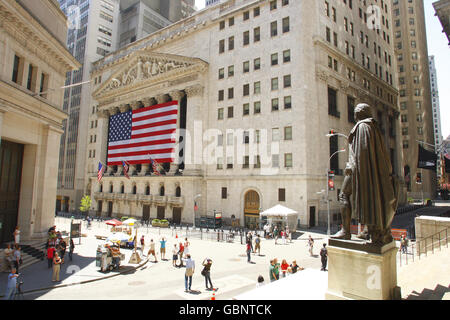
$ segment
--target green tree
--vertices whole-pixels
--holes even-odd
[[[90,196],[86,195],[81,199],[81,204],[79,209],[80,209],[81,212],[85,212],[89,211],[92,203]]]

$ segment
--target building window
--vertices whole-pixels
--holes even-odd
[[[270,3],[270,10],[274,10],[277,9],[277,0],[272,0]]]
[[[292,108],[292,104],[291,100],[292,102],[291,96],[287,96],[285,97],[284,98],[284,109],[290,109]]]
[[[272,91],[277,90],[278,90],[278,78],[272,78],[271,81],[271,89]]]
[[[249,11],[245,11],[243,14],[243,20],[245,21],[249,19],[249,15],[250,15]]]
[[[254,114],[258,114],[261,113],[261,102],[259,101],[255,102],[254,103]]]
[[[244,46],[249,44],[250,40],[250,36],[249,31],[245,31],[243,34],[243,44]]]
[[[272,157],[272,167],[275,168],[279,168],[279,155],[277,154],[273,154]]]
[[[221,192],[221,198],[223,199],[227,199],[227,189],[226,187],[222,187]]]
[[[232,106],[230,106],[229,108],[228,106],[227,113],[228,118],[233,118],[234,111],[234,107]]]
[[[256,58],[255,60],[254,58],[254,70],[259,70],[261,66],[260,58]]]
[[[286,50],[284,51],[283,52],[283,62],[286,63],[291,61],[291,57],[290,50]]]
[[[219,53],[223,53],[225,50],[225,40],[220,40],[219,43]]]
[[[337,91],[329,87],[328,88],[328,114],[339,118],[340,116],[338,111],[337,100]]]
[[[254,28],[254,42],[256,42],[260,41],[260,27],[256,27],[258,28]]]
[[[271,55],[271,65],[273,66],[278,64],[278,53],[275,53]]]
[[[292,140],[292,127],[290,126],[284,128],[284,140]]]
[[[20,85],[22,81],[23,69],[23,63],[24,65],[23,59],[16,55],[15,54],[14,59],[13,69],[12,80],[13,82],[18,84]]]
[[[225,27],[225,21],[220,21],[219,26],[219,30],[223,30]]]
[[[284,188],[279,188],[278,191],[278,201],[284,201],[282,202],[286,201],[285,190]]]
[[[243,103],[243,116],[245,116],[250,114],[250,105],[249,103],[245,103],[244,105]]]
[[[254,84],[254,94],[260,94],[261,92],[261,85],[260,81],[256,82]]]
[[[222,69],[219,69],[219,74],[218,78],[220,79],[224,79],[224,68],[220,68]]]
[[[228,67],[228,77],[233,77],[234,75],[234,65],[232,65]]]
[[[228,50],[233,50],[234,48],[234,36],[230,37],[228,39]]]
[[[229,27],[233,26],[234,24],[234,17],[230,17],[232,18],[229,18]]]
[[[348,115],[348,122],[352,123],[356,123],[354,115],[355,104],[355,100],[353,97],[347,96]]]
[[[223,108],[219,108],[218,111],[218,120],[223,120],[224,118],[224,110]]]
[[[271,37],[277,36],[277,21],[273,21],[272,23],[271,21],[270,29],[270,33]]]
[[[228,99],[233,99],[234,97],[234,88],[229,88],[228,91]]]
[[[286,17],[282,19],[282,27],[283,33],[286,33],[290,31],[290,26],[289,17]]]
[[[249,84],[244,84],[243,87],[243,96],[248,96],[249,94],[249,88],[250,90]]]
[[[291,75],[285,75],[283,79],[284,87],[284,88],[288,88],[291,87]]]
[[[285,168],[292,168],[293,164],[292,157],[292,153],[287,153],[283,156],[285,156]]]
[[[272,105],[272,111],[278,111],[279,109],[279,100],[278,98],[274,98],[273,100],[272,98],[272,102],[271,107]]]
[[[218,101],[223,101],[224,99],[224,90],[219,90],[218,95]]]
[[[243,64],[243,72],[246,73],[250,71],[250,63],[249,61],[245,61]]]
[[[258,7],[254,8],[253,13],[254,17],[256,17],[260,15],[260,9],[261,8]]]
[[[330,144],[330,156],[331,156],[336,152],[338,151],[338,136],[333,136],[329,138]],[[335,154],[330,160],[330,169],[336,172],[340,171],[339,170],[339,159],[338,154]]]

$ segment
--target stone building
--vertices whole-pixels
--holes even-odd
[[[419,149],[419,141],[423,142],[424,147],[432,150],[435,143],[432,102],[430,84],[430,77],[423,1],[404,1],[394,0],[392,8],[393,16],[394,40],[398,67],[399,91],[399,100],[401,116],[401,129],[403,160],[403,171],[409,197],[416,199],[422,198],[422,194],[426,198],[434,198],[436,194],[436,172],[417,168]],[[420,176],[422,184],[417,184],[415,179]]]
[[[267,1],[229,0],[198,12],[193,15],[111,54],[93,64],[91,79],[103,78],[103,82],[92,87],[93,99],[91,121],[98,121],[98,126],[89,130],[87,135],[97,135],[97,142],[89,145],[91,157],[87,159],[87,193],[92,194],[94,214],[106,216],[133,216],[146,219],[165,218],[178,223],[193,223],[195,218],[221,213],[224,223],[238,222],[241,226],[256,227],[259,222],[259,212],[280,203],[297,211],[299,224],[305,226],[326,225],[327,209],[320,193],[327,185],[326,172],[334,169],[337,189],[330,192],[332,222],[336,223],[338,218],[337,196],[348,154],[343,152],[330,159],[335,152],[348,146],[346,140],[336,136],[326,137],[330,130],[347,135],[355,123],[353,111],[357,103],[366,102],[374,106],[374,117],[379,121],[391,156],[394,172],[401,175],[401,155],[399,145],[399,112],[397,106],[396,62],[394,53],[390,1],[383,1],[375,8],[361,1],[303,1],[283,0]],[[97,180],[98,161],[106,163],[108,139],[108,119],[112,115],[172,100],[179,102],[178,143],[175,162],[166,166],[167,174],[163,176],[152,175],[148,162],[130,167],[130,180],[124,176],[122,167],[110,166],[99,184]],[[376,8],[379,14],[378,19],[372,13]]]
[[[449,46],[450,44],[450,1],[448,0],[438,0],[440,1],[433,2],[433,6],[436,12],[436,14],[441,23],[443,30],[449,41]]]
[[[0,178],[0,243],[12,240],[14,228],[18,225],[21,231],[21,239],[40,238],[54,221],[59,145],[62,129],[62,122],[68,115],[61,109],[64,91],[60,89],[64,84],[66,72],[80,67],[78,63],[67,50],[65,44],[67,32],[66,18],[55,1],[51,0],[36,1],[32,0],[0,0],[0,7]]]

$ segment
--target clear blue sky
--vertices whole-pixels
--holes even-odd
[[[437,0],[424,0],[426,25],[427,31],[428,51],[429,55],[434,55],[436,62],[438,86],[440,98],[440,108],[442,132],[444,139],[450,135],[450,48],[448,45],[448,41],[444,33],[442,33],[442,27],[438,18],[434,15],[435,13],[432,3]],[[205,5],[205,0],[194,0],[198,9],[203,9]]]

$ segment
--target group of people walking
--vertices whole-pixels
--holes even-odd
[[[263,227],[264,233],[264,238],[268,239],[272,238],[275,240],[275,244],[278,244],[278,241],[281,237],[282,244],[287,244],[287,242],[293,243],[292,242],[292,234],[290,231],[288,226],[282,227],[277,225],[273,226],[272,226],[268,223]]]

